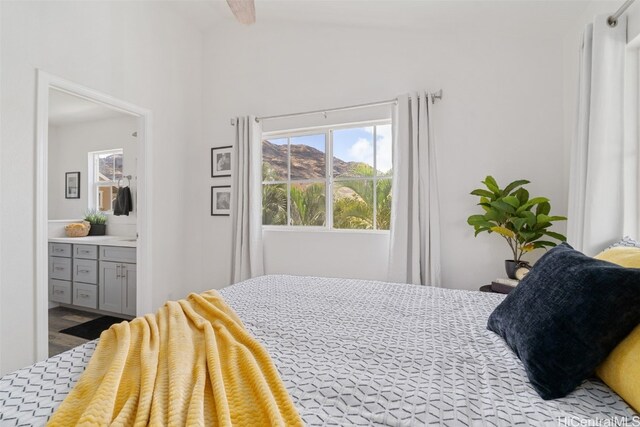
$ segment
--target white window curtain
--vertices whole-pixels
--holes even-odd
[[[577,126],[571,156],[568,220],[568,243],[589,255],[594,255],[624,235],[624,223],[632,219],[637,220],[636,204],[625,200],[624,194],[633,185],[632,194],[637,192],[636,179],[624,179],[637,173],[637,162],[625,162],[624,113],[624,66],[626,42],[626,17],[619,18],[617,26],[611,28],[607,23],[607,15],[600,15],[585,30],[580,55],[578,106]],[[636,171],[624,171],[631,166]]]
[[[254,116],[236,118],[236,138],[233,155],[234,161],[232,184],[232,227],[233,231],[232,254],[232,283],[234,283],[264,274],[264,267],[262,237],[261,176],[262,172],[261,163],[261,124],[256,121]]]
[[[431,105],[430,95],[424,92],[398,96],[398,104],[394,114],[394,145],[392,203],[389,265],[388,276],[390,281],[425,285],[440,286],[440,236],[438,190],[436,168],[436,154],[429,109]]]

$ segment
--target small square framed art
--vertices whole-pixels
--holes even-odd
[[[232,194],[230,185],[223,186],[211,186],[211,216],[229,216],[231,211],[231,200]]]
[[[230,177],[232,172],[232,146],[226,146],[224,147],[216,147],[211,149],[211,177]]]

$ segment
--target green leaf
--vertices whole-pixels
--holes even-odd
[[[501,221],[501,216],[497,210],[495,210],[492,206],[491,210],[487,211],[485,215],[485,218],[490,221],[502,222]]]
[[[502,198],[502,200],[510,205],[515,208],[517,208],[520,206],[520,202],[518,198],[514,196],[506,196]]]
[[[548,236],[556,239],[562,242],[564,242],[566,241],[566,237],[563,235],[562,234],[550,231],[544,231],[544,234]]]
[[[485,223],[487,222],[484,216],[485,215],[471,215],[467,220],[467,221],[469,225],[473,225]]]
[[[483,182],[492,192],[499,196],[501,192],[497,183],[495,179],[491,176],[487,176]]]
[[[536,216],[538,224],[539,223],[550,223],[549,216],[545,214],[540,214]]]
[[[548,202],[549,200],[548,198],[542,197],[536,197],[530,200],[519,208],[518,207],[518,211],[528,210],[529,209],[533,206],[542,203]]]
[[[539,204],[538,205],[536,208],[536,215],[542,215],[540,214],[547,215],[548,215],[550,211],[550,203],[548,202],[544,202]]]
[[[482,207],[485,212],[488,212],[491,208],[490,201],[489,199],[485,197],[481,197],[480,199],[480,203],[477,204]]]
[[[527,224],[529,227],[533,227],[536,223],[537,222],[536,217],[534,213],[530,211],[524,211],[519,213],[519,215],[522,215],[527,220]]]
[[[519,188],[514,194],[519,200],[521,205],[525,204],[529,199],[529,193],[526,189],[522,188]]]
[[[536,235],[536,233],[534,232],[528,232],[522,231],[518,234],[525,240],[523,241],[531,241],[535,239]]]
[[[491,227],[479,227],[475,229],[475,232],[474,237],[477,237],[478,234],[482,232],[489,231]]]
[[[519,231],[525,224],[527,220],[526,218],[516,218],[512,220],[511,221],[511,222],[516,230]]]
[[[543,232],[552,225],[550,222],[538,222],[533,228],[534,230],[539,232]]]
[[[478,205],[482,207],[485,212],[487,212],[491,210],[492,208],[490,204],[488,203],[478,203]]]
[[[492,199],[496,196],[491,192],[487,190],[481,189],[475,189],[469,194],[482,197],[486,197]]]
[[[504,202],[505,201],[497,200],[492,202],[491,201],[491,206],[499,210],[499,211],[503,211],[508,213],[511,214],[515,213],[515,208],[509,204]]]
[[[511,194],[511,192],[517,188],[521,187],[523,185],[528,184],[531,182],[527,180],[518,180],[513,182],[506,186],[502,193],[503,195],[507,195]]]

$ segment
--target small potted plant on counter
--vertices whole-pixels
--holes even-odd
[[[547,237],[562,242],[566,241],[566,237],[559,233],[548,230],[554,221],[565,221],[567,217],[550,215],[551,206],[548,198],[542,197],[529,198],[529,193],[523,186],[531,182],[526,180],[518,180],[509,184],[502,190],[493,177],[487,176],[483,183],[486,188],[475,189],[471,194],[480,197],[479,205],[484,210],[483,214],[471,215],[466,222],[475,228],[475,236],[482,232],[495,233],[505,239],[513,254],[513,259],[504,261],[508,278],[516,279],[516,269],[523,267],[530,267],[529,263],[521,260],[524,254],[539,248],[547,248],[557,246],[556,242],[544,239]]]
[[[99,211],[94,209],[86,211],[84,220],[90,223],[91,226],[88,235],[98,236],[106,234],[106,225],[107,219],[106,215]]]

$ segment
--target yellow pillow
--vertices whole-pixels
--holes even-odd
[[[598,254],[594,258],[610,262],[629,268],[640,268],[640,248],[636,247],[613,247],[615,248],[608,249]]]
[[[638,326],[614,349],[596,371],[597,375],[613,390],[638,412],[640,412],[640,326]],[[615,247],[599,253],[595,258],[630,268],[640,268],[640,248],[632,247]]]
[[[596,373],[604,382],[627,402],[632,407],[638,412],[640,412],[640,325],[613,350],[601,365],[597,368]]]

